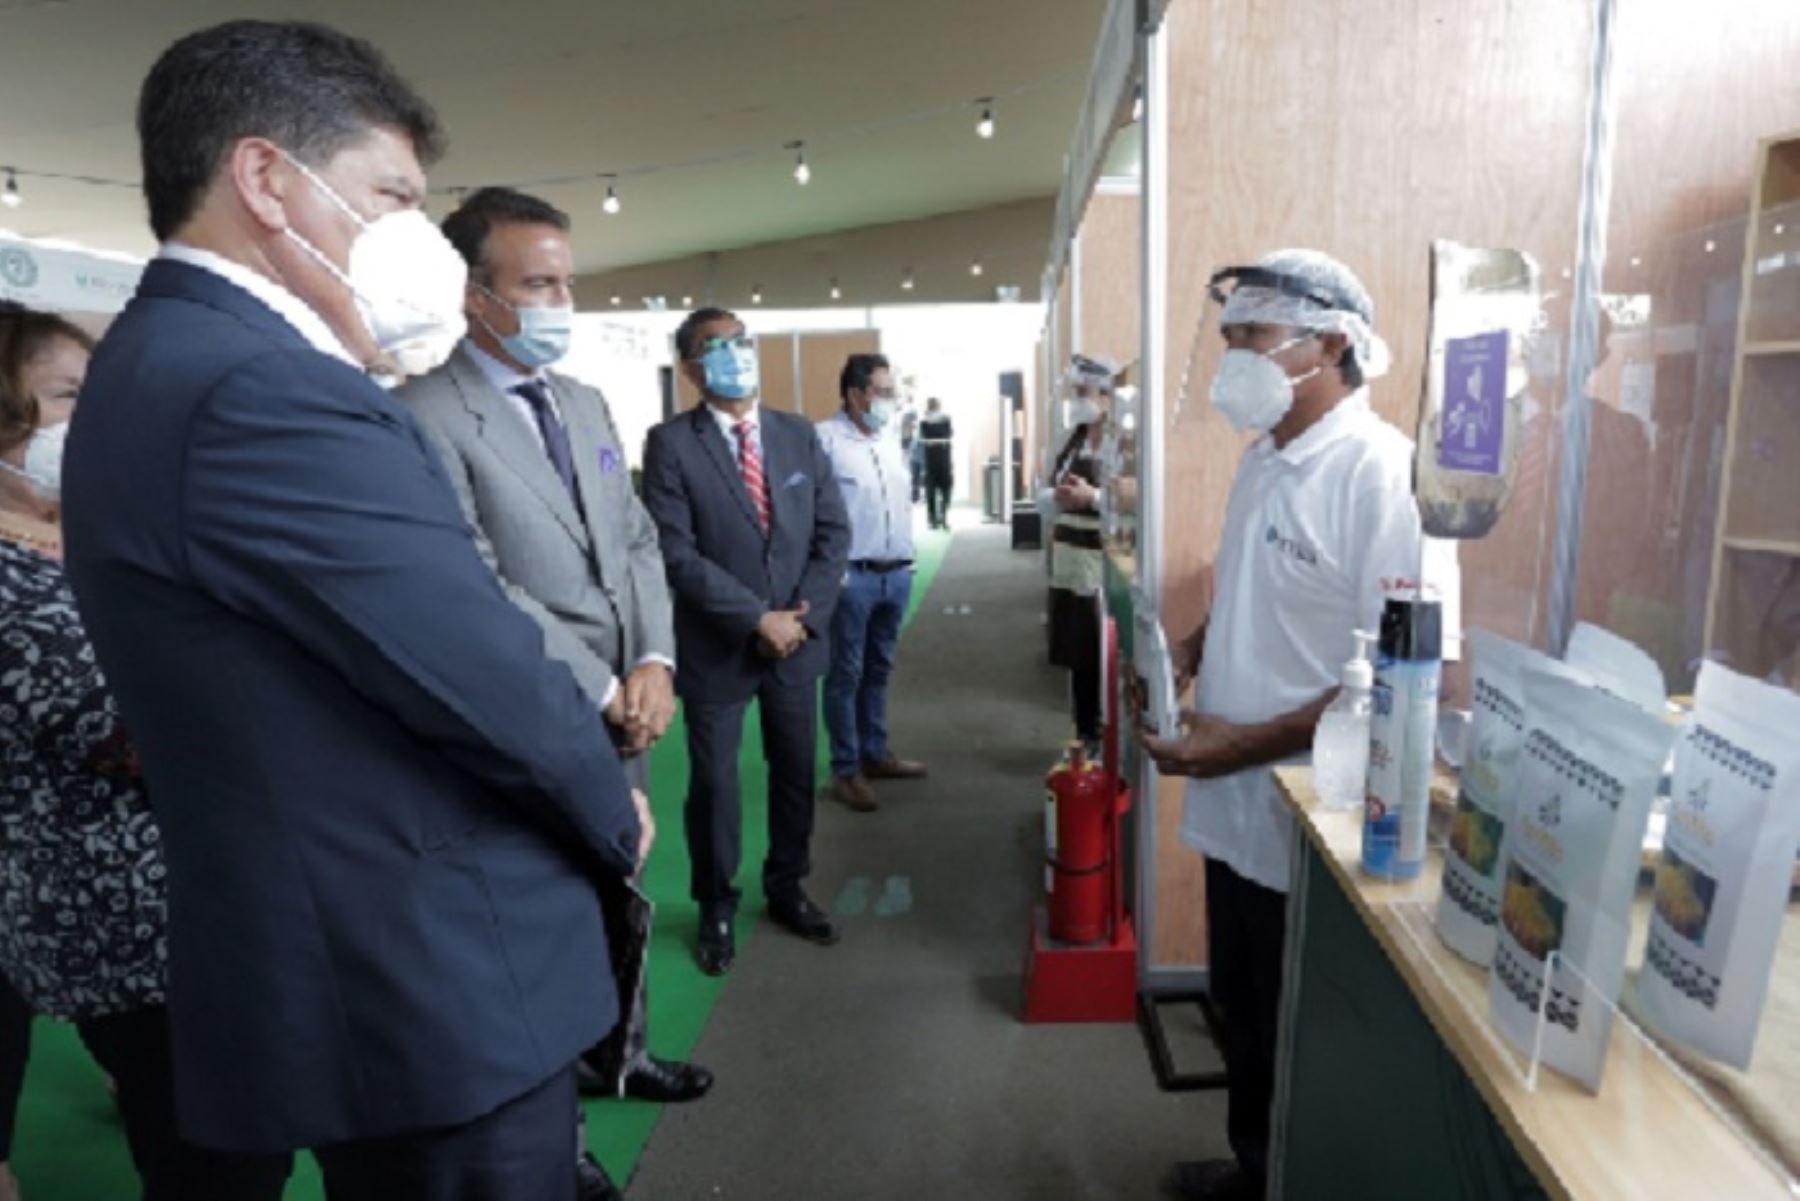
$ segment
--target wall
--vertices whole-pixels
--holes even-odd
[[[1142,200],[1136,190],[1103,183],[1102,189],[1091,198],[1080,226],[1080,336],[1073,351],[1110,359],[1122,368],[1140,359],[1142,322],[1141,217]]]
[[[968,303],[994,300],[997,285],[1018,286],[1024,299],[1035,299],[1054,214],[1054,198],[1036,198],[921,220],[864,227],[847,231],[622,269],[577,279],[578,306],[589,311],[609,309],[615,294],[625,309],[644,307],[644,297],[663,296],[671,308],[680,307],[683,296],[731,307],[750,307],[754,290],[760,289],[765,306],[790,308],[830,306],[829,281],[838,279],[844,306]],[[916,286],[904,291],[900,284],[910,268]],[[970,265],[980,258],[983,275],[971,276]]]

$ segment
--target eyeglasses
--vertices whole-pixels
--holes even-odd
[[[754,350],[756,346],[755,338],[746,334],[733,336],[714,336],[701,342],[694,357],[698,359],[724,348]]]

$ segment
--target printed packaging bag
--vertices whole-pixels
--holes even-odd
[[[1474,656],[1474,687],[1471,718],[1460,776],[1460,789],[1444,859],[1444,875],[1436,916],[1437,932],[1448,947],[1480,966],[1487,967],[1493,959],[1502,893],[1503,865],[1501,854],[1505,830],[1512,816],[1512,781],[1526,733],[1522,674],[1527,670],[1554,673],[1565,671],[1557,661],[1521,644],[1479,629],[1469,634]]]
[[[1656,661],[1633,642],[1598,625],[1579,623],[1572,632],[1564,656],[1564,663],[1591,678],[1599,687],[1659,715],[1665,711],[1666,695],[1664,676]]]
[[[1642,1016],[1666,1035],[1740,1069],[1748,1069],[1787,904],[1800,831],[1800,697],[1706,661],[1699,674],[1695,710],[1676,746],[1670,818],[1659,867],[1639,995]]]
[[[1415,495],[1425,534],[1442,539],[1481,538],[1496,524],[1512,491],[1523,441],[1523,419],[1531,375],[1532,346],[1544,322],[1539,286],[1539,269],[1532,257],[1517,250],[1477,248],[1438,239],[1431,247],[1431,311],[1425,379],[1416,440]]]
[[[1656,787],[1675,732],[1661,717],[1582,680],[1529,669],[1523,673],[1527,727],[1511,790],[1513,817],[1505,832],[1501,915],[1489,984],[1491,1010],[1502,1035],[1527,1055],[1536,1050],[1540,1003],[1544,1009],[1543,1060],[1598,1092],[1613,1015],[1623,981],[1632,897],[1641,863],[1642,844]]]

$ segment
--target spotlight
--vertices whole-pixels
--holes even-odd
[[[606,193],[603,205],[603,211],[610,215],[617,215],[621,210],[622,204],[616,190],[615,186],[609,183],[606,189]]]
[[[835,301],[843,299],[841,289],[836,278],[833,277],[830,284],[830,298]]]
[[[983,139],[992,139],[995,134],[995,123],[993,115],[991,98],[985,98],[977,102],[983,105],[981,117],[975,127],[977,135]]]
[[[796,154],[796,165],[793,173],[796,181],[799,185],[804,186],[808,184],[812,176],[811,170],[807,161],[803,141],[797,141],[789,144],[787,148],[794,150]]]
[[[914,277],[911,269],[908,269],[904,275],[900,285],[903,291],[910,291],[914,290],[915,284]]]
[[[976,259],[971,263],[970,270],[971,276],[978,277],[982,276],[984,271],[983,265],[980,259]]]
[[[23,197],[19,188],[15,171],[9,167],[5,174],[4,192],[0,192],[0,202],[8,208],[19,208],[23,202]]]
[[[763,295],[759,286],[754,288],[751,294],[751,300],[753,304],[760,305],[763,301]]]

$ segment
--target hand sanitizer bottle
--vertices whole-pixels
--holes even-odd
[[[1320,718],[1315,733],[1312,752],[1316,790],[1324,809],[1336,811],[1359,810],[1364,806],[1372,706],[1373,665],[1368,653],[1377,636],[1363,631],[1353,631],[1357,644],[1356,655],[1343,666],[1340,692]]]

